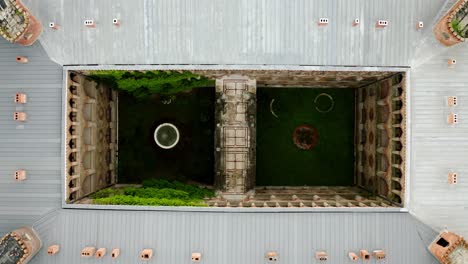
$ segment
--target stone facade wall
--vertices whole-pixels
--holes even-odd
[[[216,101],[215,118],[216,122],[215,137],[215,185],[217,189],[228,195],[243,195],[247,192],[255,187],[255,175],[256,171],[255,166],[256,140],[256,85],[255,81],[244,76],[236,75],[231,75],[216,80]]]
[[[333,88],[357,88],[370,84],[388,77],[396,73],[392,72],[346,71],[313,71],[265,70],[207,70],[203,71],[192,71],[192,72],[214,79],[218,79],[230,75],[243,75],[256,80],[256,85],[259,87],[310,87]]]
[[[371,85],[363,87],[357,90],[356,130],[356,176],[357,184],[366,189],[399,205],[403,205],[404,197],[405,169],[405,163],[406,153],[405,154],[406,131],[405,78],[403,74],[398,74],[392,77]]]
[[[67,114],[66,159],[67,169],[66,173],[67,193],[67,202],[74,202],[92,193],[110,185],[116,183],[117,157],[118,146],[117,141],[117,93],[108,87],[100,85],[88,80],[82,75],[75,72],[71,72],[68,77],[67,86]]]
[[[349,198],[347,193],[338,192],[330,196],[309,195],[311,190],[306,190],[306,196],[302,197],[295,195],[288,199],[278,200],[275,193],[266,205],[262,202],[262,206],[335,206],[339,207],[368,206],[393,206],[402,204],[404,191],[405,123],[405,82],[403,74],[392,72],[335,72],[313,71],[241,71],[213,70],[193,72],[216,79],[215,130],[215,187],[222,195],[211,201],[213,206],[232,206],[231,201],[241,202],[241,206],[248,204],[259,207],[254,195],[256,171],[256,86],[277,87],[304,87],[357,88],[356,135],[357,160],[356,167],[356,184],[380,196],[370,200],[362,198],[356,191]]]
[[[302,186],[298,187],[280,187],[257,188],[254,193],[250,193],[241,199],[230,199],[230,197],[219,196],[211,199],[208,202],[209,206],[222,207],[261,207],[265,208],[272,207],[299,207],[304,208],[311,207],[315,208],[324,207],[394,207],[396,206],[387,200],[377,196],[373,197],[369,197],[368,192],[358,187],[342,187],[329,187],[325,186],[315,187],[306,187]]]

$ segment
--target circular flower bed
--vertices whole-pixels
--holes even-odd
[[[299,126],[294,129],[293,136],[293,141],[296,146],[301,149],[306,150],[310,150],[316,146],[318,142],[318,134],[317,129],[309,125],[304,125]]]
[[[331,111],[333,109],[334,105],[334,101],[332,96],[326,93],[322,93],[318,95],[317,95],[315,99],[314,100],[316,110],[321,113],[327,113]]]
[[[169,123],[165,123],[160,125],[156,128],[156,129],[154,133],[154,138],[158,146],[164,149],[168,149],[172,148],[178,143],[179,139],[179,132],[177,128],[173,125]]]

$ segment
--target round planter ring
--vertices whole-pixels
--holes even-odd
[[[154,133],[154,139],[157,145],[162,148],[165,149],[170,149],[176,146],[179,141],[180,136],[177,127],[170,123],[163,123],[157,127]]]
[[[318,143],[318,132],[316,128],[312,126],[305,124],[304,124],[295,128],[293,132],[293,141],[296,146],[300,149],[305,150],[310,150],[314,148]]]
[[[322,93],[318,95],[317,95],[315,99],[314,98],[315,108],[316,110],[321,113],[327,113],[331,111],[334,107],[334,101],[332,96],[326,93]],[[317,106],[317,102],[320,97],[327,97],[330,101],[331,103],[329,108],[327,109],[321,109]]]

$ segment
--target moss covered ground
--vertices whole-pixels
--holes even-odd
[[[119,153],[118,160],[119,164],[118,177],[118,183],[139,183],[147,179],[174,179],[184,182],[190,180],[207,184],[213,184],[214,148],[214,112],[215,92],[214,87],[195,88],[195,89],[175,95],[167,96],[156,95],[139,99],[123,92],[119,93]],[[154,132],[157,126],[167,122],[172,123],[179,129],[180,139],[177,145],[172,149],[166,150],[157,146],[154,140]]]
[[[142,187],[137,187],[107,188],[99,191],[91,195],[94,204],[109,205],[129,205],[152,206],[207,206],[203,199],[213,197],[215,193],[211,190],[197,186],[183,183],[177,181],[159,180],[151,179],[143,181]]]
[[[256,186],[346,186],[353,185],[354,179],[354,137],[355,103],[354,89],[326,89],[304,88],[257,88],[257,159],[256,164],[257,170]],[[318,132],[318,143],[312,150],[301,150],[294,144],[292,136],[294,128],[303,124],[307,124],[316,128]],[[329,109],[332,105],[330,96],[333,100],[333,107],[329,112],[323,111]]]

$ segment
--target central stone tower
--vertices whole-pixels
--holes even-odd
[[[256,170],[255,166],[256,148],[256,81],[245,76],[237,75],[229,75],[216,80],[216,105],[215,154],[215,185],[217,190],[221,191],[223,196],[230,199],[243,199],[248,192],[253,190],[255,186],[255,176]]]

